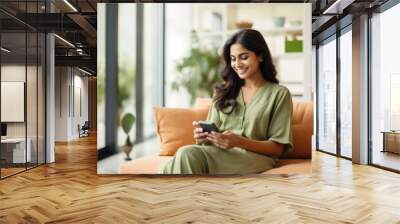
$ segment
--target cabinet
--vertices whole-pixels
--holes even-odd
[[[383,135],[383,148],[382,152],[390,152],[400,154],[400,132],[392,131],[388,131],[386,132],[381,132]]]
[[[31,152],[32,142],[30,138],[28,138],[25,142],[25,138],[9,138],[5,139],[1,139],[1,145],[2,149],[1,158],[4,162],[6,164],[20,164],[33,161],[32,160],[32,156]],[[27,143],[27,147],[25,147],[26,141]]]
[[[278,78],[283,86],[287,86],[291,92],[294,98],[305,100],[311,100],[312,93],[311,66],[311,4],[255,3],[219,3],[217,4],[193,4],[192,12],[192,29],[196,32],[200,44],[206,48],[218,48],[221,53],[223,45],[230,36],[241,29],[240,25],[251,24],[252,28],[260,31],[263,35],[268,45],[278,72]]]

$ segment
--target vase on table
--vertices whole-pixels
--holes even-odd
[[[133,145],[124,145],[122,148],[125,154],[126,155],[125,160],[130,161],[128,160],[132,160],[130,156],[130,154],[133,149]]]

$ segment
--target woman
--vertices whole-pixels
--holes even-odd
[[[234,34],[226,43],[223,50],[225,65],[222,74],[224,82],[216,86],[212,105],[208,114],[207,120],[216,124],[220,132],[207,133],[202,130],[197,121],[193,122],[194,128],[194,134],[197,144],[184,146],[179,149],[174,157],[163,166],[161,172],[165,174],[246,174],[263,172],[274,167],[277,158],[292,149],[291,119],[292,113],[292,104],[290,92],[285,87],[278,85],[277,74],[269,49],[263,37],[257,30],[245,29]]]

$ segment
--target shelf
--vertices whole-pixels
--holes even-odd
[[[304,53],[302,52],[297,52],[295,53],[286,53],[282,54],[272,55],[273,57],[273,59],[291,58],[295,58],[304,57]]]
[[[199,36],[197,37],[209,37],[222,36],[220,37],[224,36],[224,32],[216,31],[199,31],[195,33]]]
[[[301,26],[297,27],[278,27],[274,28],[260,29],[254,28],[254,29],[259,31],[260,32],[264,35],[272,35],[291,34],[302,34],[303,30],[303,27]],[[241,29],[234,29],[233,30],[229,30],[228,29],[227,34],[233,34]]]
[[[287,81],[283,80],[280,80],[280,82],[285,84],[286,85],[302,85],[303,87],[304,82],[302,81],[297,81],[285,80]]]
[[[304,15],[304,6],[289,5],[283,9],[281,5],[267,4],[260,4],[255,7],[255,4],[235,4],[214,4],[200,5],[195,7],[191,28],[196,31],[199,38],[200,44],[206,47],[210,46],[215,47],[221,52],[226,40],[242,29],[237,27],[238,21],[247,21],[252,23],[252,29],[259,31],[263,36],[269,48],[274,63],[278,72],[278,77],[282,84],[287,86],[294,97],[301,98],[309,98],[310,94],[305,83],[310,75],[308,63],[309,45],[306,39],[310,37],[309,33],[310,25],[306,23],[309,17]],[[285,24],[281,27],[276,27],[277,22],[274,19],[278,17],[285,17]],[[301,50],[296,44],[296,48],[292,48],[295,42],[291,40],[296,40],[303,41]],[[302,52],[286,52],[285,49],[289,51],[302,50]]]
[[[303,27],[287,28],[281,27],[283,28],[278,28],[260,29],[256,29],[264,35],[275,35],[294,34],[302,34],[303,30]],[[240,30],[241,29],[232,29],[234,30],[222,31],[200,31],[196,32],[198,36],[204,37],[211,36],[223,36],[228,35],[228,36],[232,35]]]

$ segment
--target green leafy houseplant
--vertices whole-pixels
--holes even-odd
[[[193,31],[192,34],[192,47],[190,51],[190,55],[181,59],[180,63],[177,63],[176,68],[180,75],[176,81],[172,83],[172,90],[178,91],[182,86],[190,95],[191,99],[191,103],[193,103],[196,97],[211,97],[213,93],[213,85],[221,80],[219,73],[220,61],[221,57],[218,53],[218,49],[214,48],[208,49],[200,46],[199,41],[197,34]]]
[[[130,156],[129,155],[132,150],[133,144],[130,139],[129,132],[131,131],[132,127],[135,122],[136,119],[134,115],[130,113],[125,113],[122,118],[120,122],[123,130],[126,135],[125,145],[123,147],[124,152],[125,152],[127,157],[126,160],[131,160]]]
[[[131,97],[135,85],[136,75],[135,67],[131,66],[129,62],[124,58],[120,64],[119,62],[118,75],[118,92],[117,105],[119,110],[122,110],[123,107]],[[104,63],[99,63],[99,72],[97,80],[97,94],[98,104],[104,103],[105,99],[105,90],[106,86],[105,79],[105,67]]]
[[[131,65],[127,58],[128,57],[123,57],[118,65],[118,92],[116,100],[117,102],[117,117],[120,118],[123,113],[125,108],[132,103],[132,99],[134,99],[134,94],[136,79],[136,74],[135,67]],[[99,62],[99,68],[97,82],[97,101],[98,109],[104,112],[105,108],[105,97],[106,93],[105,91],[106,87],[105,74],[105,67],[104,63]],[[121,120],[117,120],[117,126],[121,126]],[[102,117],[105,114],[100,113]]]

